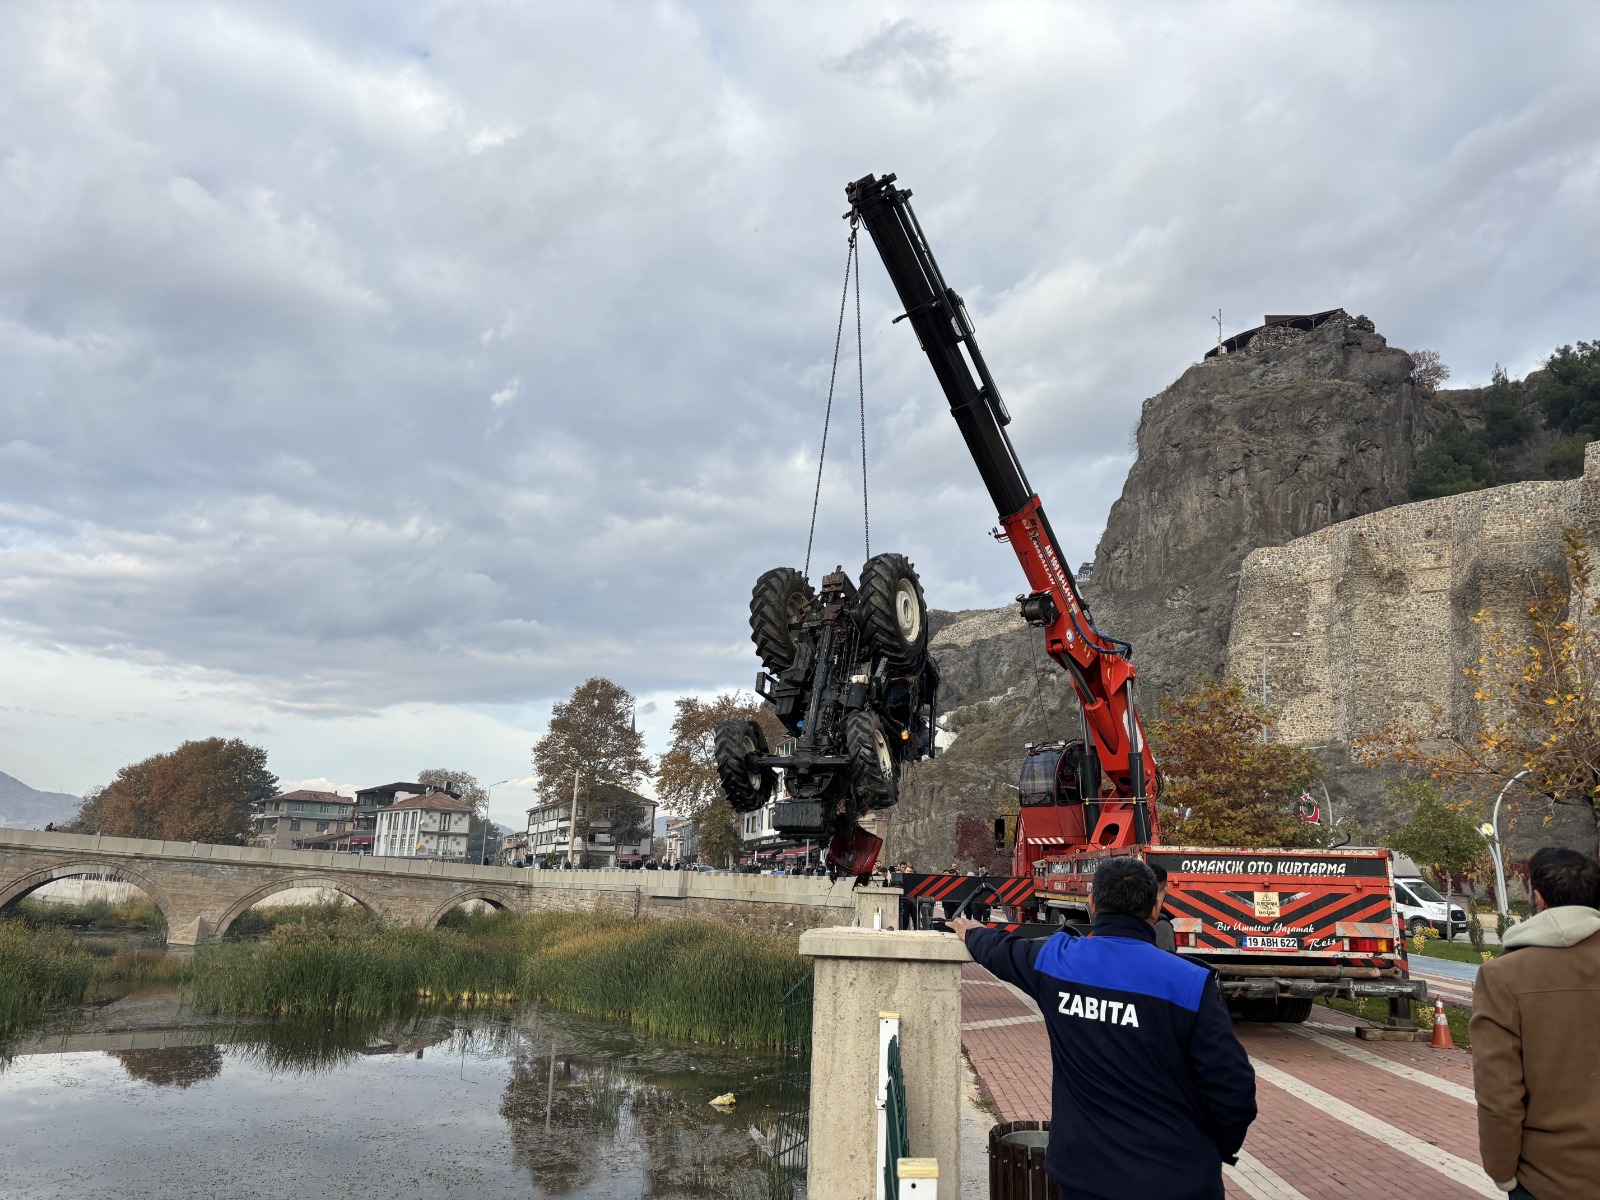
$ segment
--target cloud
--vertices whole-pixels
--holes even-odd
[[[803,558],[844,251],[843,184],[870,171],[899,171],[949,280],[967,298],[1026,465],[1074,562],[1089,558],[1128,464],[1127,432],[1140,407],[1211,344],[1216,309],[1237,329],[1269,312],[1342,306],[1367,313],[1397,345],[1439,349],[1462,385],[1485,380],[1496,360],[1521,373],[1557,344],[1596,337],[1600,154],[1592,130],[1600,15],[1578,5],[1512,24],[1491,6],[1361,8],[1360,15],[1260,6],[953,4],[730,8],[689,4],[458,8],[404,3],[355,12],[314,5],[172,11],[21,4],[0,47],[0,370],[0,668],[13,706],[61,716],[0,732],[0,762],[85,754],[73,722],[139,731],[94,750],[75,791],[211,720],[193,695],[226,695],[226,718],[283,748],[280,774],[365,780],[315,728],[376,730],[402,750],[422,711],[494,748],[483,779],[519,772],[549,702],[599,672],[660,703],[659,752],[676,694],[709,694],[753,677],[744,605],[760,571]],[[1003,603],[1019,589],[1016,563],[984,535],[995,516],[873,253],[861,265],[874,549],[905,550],[941,608]],[[817,564],[856,566],[863,554],[853,412],[835,430],[818,518]],[[46,684],[43,660],[86,681],[113,670],[118,698]]]

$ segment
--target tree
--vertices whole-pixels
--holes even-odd
[[[1413,365],[1410,378],[1413,384],[1420,389],[1431,392],[1450,377],[1450,371],[1438,352],[1431,350],[1418,350],[1411,354]]]
[[[1485,439],[1492,451],[1508,452],[1522,446],[1534,432],[1535,424],[1533,416],[1524,405],[1520,387],[1512,383],[1501,366],[1497,363],[1493,369],[1491,384],[1485,395],[1482,406]]]
[[[694,820],[700,860],[719,864],[742,852],[743,844],[737,818],[723,796],[717,774],[712,743],[715,726],[723,720],[757,720],[763,727],[770,746],[788,736],[768,705],[749,693],[729,692],[707,702],[694,697],[680,697],[675,703],[676,713],[672,727],[672,743],[659,762],[656,779],[657,794],[664,809]]]
[[[1409,496],[1414,501],[1457,494],[1493,486],[1498,480],[1487,439],[1481,430],[1469,429],[1456,414],[1450,414],[1431,442],[1419,455],[1408,483]]]
[[[1197,688],[1179,699],[1164,699],[1148,730],[1164,775],[1163,802],[1172,808],[1193,810],[1188,819],[1166,816],[1168,841],[1213,846],[1302,846],[1322,841],[1323,829],[1301,820],[1294,808],[1299,796],[1319,780],[1324,768],[1315,755],[1299,747],[1265,740],[1277,720],[1271,711],[1250,699],[1239,682],[1203,680]]]
[[[1548,424],[1566,433],[1600,437],[1600,340],[1561,346],[1546,362],[1539,388],[1540,398]]]
[[[123,767],[111,784],[88,792],[75,820],[85,830],[116,836],[185,841],[237,843],[249,833],[250,803],[276,795],[278,778],[266,769],[266,750],[235,739],[212,738],[201,741],[187,741],[175,750]]]
[[[465,771],[436,768],[430,768],[415,774],[415,782],[451,793],[472,803],[474,812],[480,818],[487,816],[489,793],[473,774]]]
[[[1410,816],[1406,824],[1385,840],[1386,845],[1434,871],[1448,900],[1454,880],[1459,876],[1474,873],[1484,864],[1488,845],[1479,829],[1480,819],[1472,814],[1468,805],[1447,803],[1438,787],[1430,781],[1406,779],[1384,785],[1396,802],[1410,808]],[[1448,902],[1446,908],[1446,938],[1451,936]]]
[[[1600,624],[1593,609],[1595,583],[1589,548],[1580,530],[1568,529],[1564,534],[1565,579],[1540,571],[1529,576],[1528,600],[1516,620],[1497,623],[1485,609],[1472,620],[1485,630],[1482,655],[1462,672],[1473,688],[1473,714],[1461,729],[1443,727],[1443,711],[1435,708],[1436,727],[1422,728],[1399,722],[1356,738],[1356,750],[1369,762],[1387,759],[1424,768],[1434,780],[1461,787],[1477,784],[1496,789],[1522,771],[1530,772],[1522,781],[1528,793],[1543,798],[1546,821],[1552,805],[1571,805],[1587,810],[1593,842],[1600,796]]]
[[[633,790],[650,769],[650,763],[643,751],[643,736],[633,725],[634,698],[627,690],[605,678],[594,677],[577,687],[567,701],[555,704],[546,734],[532,748],[532,762],[538,776],[537,791],[546,804],[571,799],[574,778]]]

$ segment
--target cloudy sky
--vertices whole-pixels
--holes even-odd
[[[497,782],[495,813],[508,822],[527,802],[528,750],[555,701],[592,673],[632,688],[657,752],[676,696],[750,683],[744,603],[759,571],[802,559],[846,245],[843,184],[868,172],[899,172],[951,283],[967,297],[1029,469],[1075,562],[1089,557],[1123,479],[1138,409],[1216,340],[1273,312],[1343,307],[1370,315],[1395,345],[1440,350],[1460,383],[1485,382],[1495,361],[1522,375],[1559,343],[1600,335],[1600,7],[1589,4],[1126,4],[344,3],[131,4],[18,0],[0,47],[0,765],[36,787],[81,792],[130,761],[213,733],[259,741],[285,782],[372,783],[442,764]],[[873,545],[910,554],[938,608],[1001,604],[1021,587],[1014,559],[984,535],[995,517],[872,253],[862,269]],[[863,557],[853,407],[831,442],[816,559],[856,567]]]

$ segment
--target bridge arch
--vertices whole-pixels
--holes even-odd
[[[161,913],[170,932],[174,927],[174,910],[171,902],[162,889],[145,873],[114,860],[83,860],[39,868],[5,884],[0,884],[0,911],[7,909],[41,887],[54,881],[89,874],[105,875],[136,886],[148,896]]]
[[[336,891],[354,901],[373,917],[382,919],[387,915],[379,901],[369,893],[346,880],[324,875],[307,875],[276,879],[247,893],[232,903],[215,926],[215,936],[223,937],[236,919],[262,900],[280,892],[301,888],[321,888]]]
[[[484,887],[475,887],[464,890],[439,905],[425,921],[426,928],[434,928],[449,913],[456,908],[473,900],[482,900],[497,910],[504,911],[516,911],[516,905],[512,895],[499,889]]]

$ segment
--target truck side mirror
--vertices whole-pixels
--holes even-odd
[[[1004,817],[997,817],[994,822],[994,841],[997,849],[1004,849],[1006,840],[1006,823]]]

